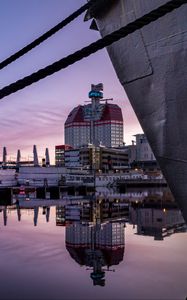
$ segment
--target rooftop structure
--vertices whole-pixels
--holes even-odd
[[[145,134],[137,134],[135,135],[136,139],[136,152],[137,150],[136,157],[137,155],[136,160],[139,161],[156,161],[156,159],[153,153],[146,136]]]
[[[65,123],[65,144],[68,144],[75,148],[76,148],[89,143],[96,145],[102,144],[107,147],[115,147],[123,144],[123,118],[121,109],[118,105],[114,104],[109,104],[108,101],[113,99],[103,99],[103,94],[101,91],[103,87],[102,83],[97,85],[92,85],[89,93],[90,103],[85,105],[80,105],[74,108],[69,114]]]

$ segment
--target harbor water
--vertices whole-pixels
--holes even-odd
[[[187,293],[186,279],[187,275],[187,228],[181,213],[167,189],[136,189],[127,191],[123,195],[115,191],[100,188],[95,195],[83,197],[74,197],[58,200],[21,200],[11,205],[0,205],[0,255],[1,275],[0,288],[2,300],[57,299],[173,299],[186,299]]]

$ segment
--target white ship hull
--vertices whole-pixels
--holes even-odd
[[[134,110],[146,135],[167,181],[176,200],[179,204],[185,218],[187,221],[187,67],[187,3],[179,8],[163,17],[108,47],[108,52],[118,77],[128,96]],[[96,17],[97,25],[103,37],[112,32],[167,2],[167,0],[116,0],[111,8],[106,12]]]

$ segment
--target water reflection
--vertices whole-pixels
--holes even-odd
[[[93,284],[103,286],[105,285],[105,271],[115,271],[109,268],[114,265],[118,265],[123,259],[124,251],[124,224],[119,222],[112,223],[110,222],[100,223],[100,220],[97,220],[95,224],[83,223],[75,223],[69,224],[66,228],[66,248],[71,256],[78,264],[88,266],[91,271],[90,276],[93,281]]]
[[[77,196],[58,200],[33,200],[17,199],[15,203],[0,206],[0,214],[3,225],[7,227],[10,218],[16,215],[17,221],[22,223],[22,217],[25,213],[32,222],[33,226],[38,226],[42,220],[48,223],[54,220],[56,226],[65,231],[65,246],[70,258],[80,266],[84,266],[88,273],[94,286],[106,286],[106,273],[115,271],[117,266],[124,260],[125,252],[125,243],[129,243],[125,238],[125,232],[127,224],[132,224],[134,235],[150,236],[155,240],[160,241],[174,234],[187,231],[187,227],[181,213],[168,190],[164,189],[154,190],[155,189],[145,190],[130,190],[124,194],[120,194],[116,191],[106,190],[99,190],[91,197],[81,197]],[[55,209],[55,215],[50,212]]]
[[[182,216],[181,211],[175,208],[167,208],[169,209],[163,208],[164,209],[159,208],[137,207],[136,208],[130,207],[130,222],[136,226],[136,233],[140,235],[144,235],[153,236],[155,240],[162,240],[166,237],[178,232],[182,232],[186,231],[186,225]]]
[[[17,220],[21,222],[21,216],[23,212],[29,211],[33,216],[33,222],[34,226],[37,226],[39,217],[39,210],[41,210],[43,217],[44,215],[47,223],[50,219],[50,211],[53,206],[56,208],[56,226],[67,226],[69,222],[79,221],[81,223],[101,224],[105,222],[114,222],[119,221],[123,223],[128,222],[133,225],[137,229],[136,233],[138,234],[154,236],[156,239],[165,237],[161,235],[164,228],[168,230],[168,235],[172,232],[173,227],[173,233],[179,230],[183,231],[185,227],[185,223],[181,213],[168,190],[164,189],[155,190],[149,189],[151,190],[143,190],[129,191],[124,194],[120,194],[115,191],[107,190],[97,192],[93,197],[84,197],[76,196],[59,200],[34,200],[32,199],[29,201],[17,199],[15,203],[7,205],[0,206],[0,213],[3,217],[3,224],[6,226],[8,222],[8,217],[11,217],[11,211],[17,211]],[[163,233],[167,233],[165,229]]]
[[[7,224],[7,207],[6,206],[2,208],[3,216],[4,226],[8,225]]]

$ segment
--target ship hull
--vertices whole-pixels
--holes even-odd
[[[184,218],[187,222],[187,67],[187,24],[186,20],[187,12],[187,5],[184,5],[176,10],[115,43],[107,48],[111,60],[115,69],[117,75],[127,94],[132,106],[145,133],[171,190],[183,213]],[[113,6],[103,15],[96,17],[96,22],[102,36],[104,36],[136,19],[168,1],[162,0],[122,0],[115,2]]]

